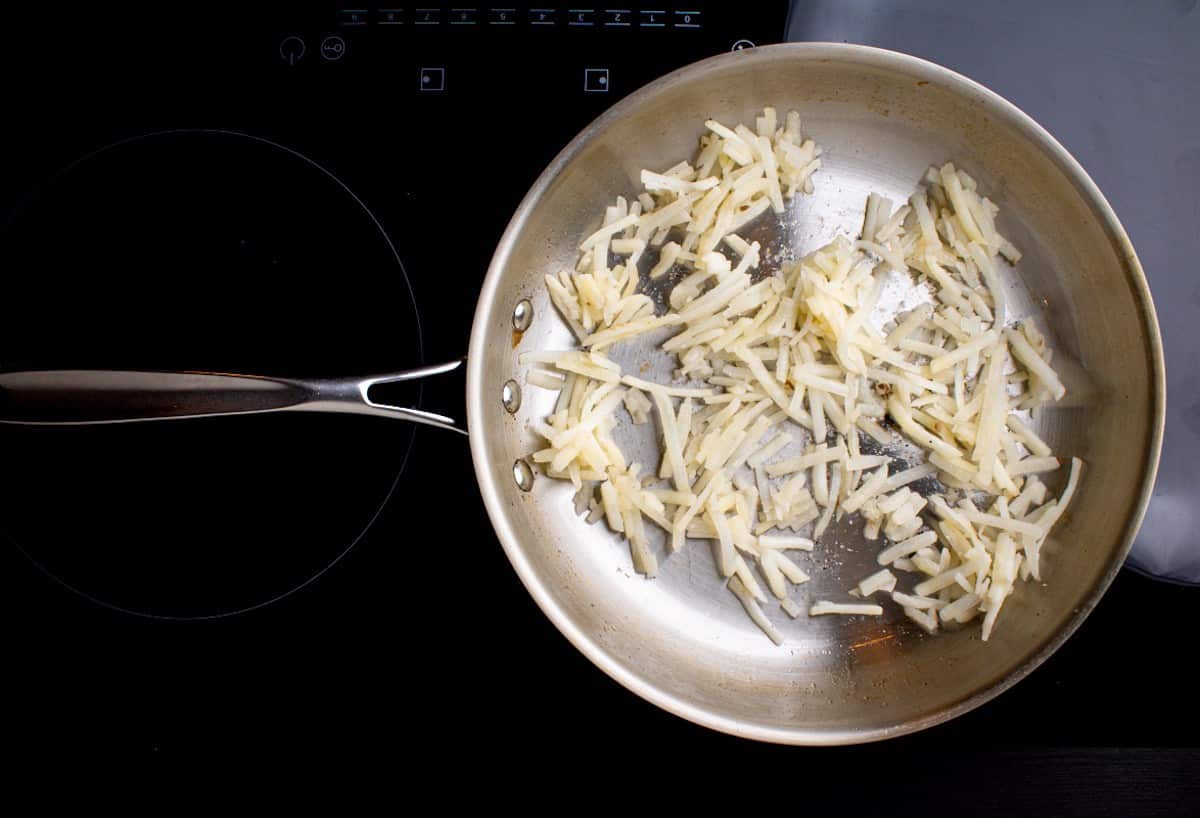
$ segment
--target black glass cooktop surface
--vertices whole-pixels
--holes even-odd
[[[71,10],[48,21],[37,8],[18,12],[1,59],[6,85],[5,173],[0,176],[0,262],[5,280],[0,366],[215,369],[301,376],[386,372],[455,358],[465,353],[476,296],[496,241],[529,185],[568,139],[620,97],[672,69],[706,56],[783,39],[787,3],[695,4],[622,9],[247,7],[240,5]],[[149,750],[272,745],[422,748],[426,765],[451,764],[470,746],[501,756],[516,735],[565,758],[597,758],[634,745],[652,771],[661,758],[702,760],[724,752],[753,766],[776,751],[697,728],[640,700],[592,667],[537,610],[506,561],[483,510],[464,438],[370,417],[276,415],[76,429],[1,428],[0,602],[17,709],[10,729],[27,738]],[[1030,678],[975,713],[858,756],[916,776],[927,759],[942,758],[955,778],[970,779],[977,751],[1015,762],[1028,750],[1041,787],[1066,746],[1194,745],[1190,681],[1176,666],[1190,645],[1154,622],[1189,618],[1196,595],[1125,572],[1078,634]],[[463,382],[450,374],[394,397],[461,417]],[[1116,666],[1141,668],[1113,691],[1097,675]],[[627,775],[629,755],[608,755]]]

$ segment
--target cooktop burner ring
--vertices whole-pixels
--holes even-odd
[[[204,152],[210,146],[218,156],[225,150],[237,152],[251,146],[247,157],[255,157],[255,161],[245,160],[244,165],[235,162],[235,170],[253,176],[262,166],[275,167],[275,170],[264,171],[262,180],[248,180],[245,186],[251,190],[230,191],[228,200],[231,210],[237,210],[238,205],[232,199],[240,195],[252,200],[260,192],[254,187],[272,179],[272,173],[278,171],[290,178],[294,173],[301,181],[294,190],[290,189],[284,194],[278,194],[280,202],[293,197],[305,201],[291,203],[295,213],[285,208],[282,212],[301,219],[299,231],[304,227],[323,227],[326,223],[320,217],[310,214],[312,223],[304,222],[305,206],[318,211],[324,202],[335,200],[333,206],[338,215],[331,223],[342,229],[350,225],[346,240],[359,239],[353,246],[356,251],[353,255],[357,262],[364,256],[370,257],[359,278],[366,276],[369,280],[371,272],[380,271],[385,275],[379,276],[387,280],[384,289],[397,298],[384,300],[384,307],[376,306],[376,317],[380,317],[386,309],[387,326],[374,330],[383,338],[396,345],[398,350],[387,349],[379,359],[373,362],[368,360],[369,354],[360,355],[352,354],[356,351],[369,352],[361,347],[354,347],[357,342],[354,337],[339,344],[345,348],[346,354],[332,356],[326,366],[333,367],[318,374],[334,374],[334,368],[341,374],[358,374],[377,370],[382,371],[406,368],[423,363],[422,336],[419,317],[412,288],[399,253],[380,220],[361,198],[340,178],[326,167],[300,152],[270,139],[242,132],[222,129],[171,129],[138,134],[111,143],[84,155],[64,167],[49,180],[15,218],[11,227],[15,228],[2,248],[7,253],[15,243],[18,248],[16,252],[19,259],[22,247],[42,251],[47,249],[46,245],[39,246],[36,239],[38,232],[33,230],[34,238],[27,244],[21,240],[20,228],[32,220],[36,224],[38,210],[54,200],[55,194],[65,190],[70,191],[73,185],[81,184],[85,190],[88,173],[84,173],[85,181],[81,183],[74,182],[74,177],[87,170],[93,175],[99,173],[99,178],[104,178],[105,170],[96,171],[97,163],[103,164],[107,162],[118,168],[133,156],[146,153],[144,146],[153,146],[149,152],[152,156],[163,150],[164,145],[175,143],[186,144],[187,150]],[[283,599],[300,590],[309,586],[317,579],[323,576],[355,547],[375,524],[386,505],[394,493],[409,459],[413,438],[413,430],[405,424],[392,424],[377,419],[355,418],[334,418],[327,416],[316,416],[302,417],[303,413],[294,415],[279,415],[271,417],[218,419],[214,421],[171,421],[149,424],[143,442],[145,450],[161,442],[162,438],[180,440],[179,432],[169,432],[170,429],[192,430],[201,437],[211,441],[216,433],[206,425],[221,425],[226,432],[233,432],[239,439],[252,445],[261,442],[257,435],[272,438],[276,450],[280,450],[280,431],[271,431],[272,426],[285,426],[294,430],[322,430],[328,437],[319,434],[310,440],[310,445],[315,444],[337,446],[349,432],[351,438],[370,443],[372,458],[394,465],[390,467],[375,467],[362,479],[371,485],[365,487],[363,494],[372,496],[365,499],[356,499],[353,504],[352,523],[329,526],[313,525],[314,538],[323,536],[332,537],[333,546],[327,544],[317,549],[315,553],[307,553],[303,560],[280,571],[278,576],[272,576],[271,581],[256,589],[249,587],[241,589],[236,593],[230,593],[228,588],[217,587],[210,597],[202,588],[197,597],[183,601],[163,597],[153,604],[135,594],[131,600],[126,588],[115,592],[103,582],[94,582],[95,576],[86,568],[78,572],[70,566],[69,562],[64,566],[61,554],[53,558],[47,551],[47,542],[56,536],[50,533],[44,538],[31,535],[29,530],[14,533],[11,528],[6,532],[10,541],[43,573],[55,580],[58,584],[103,607],[137,616],[155,619],[178,620],[212,619],[225,617],[261,608]],[[246,363],[233,366],[221,365],[221,361],[216,361],[211,365],[205,365],[206,361],[186,357],[177,363],[163,359],[147,365],[145,361],[123,359],[119,356],[107,358],[103,355],[115,352],[109,348],[104,354],[97,355],[93,349],[78,354],[74,349],[70,360],[56,360],[53,352],[45,353],[35,350],[33,355],[23,355],[9,345],[9,353],[15,352],[16,359],[5,360],[2,364],[7,368],[42,367],[83,364],[87,366],[110,367],[127,366],[131,368],[177,368],[239,370],[256,374],[281,375],[298,374],[294,371],[280,371],[279,367],[270,366],[266,360],[253,361],[254,355],[248,355]],[[289,258],[284,254],[275,253],[279,248],[272,245],[271,241],[259,242],[259,247],[254,247],[255,241],[239,240],[237,253],[246,252],[249,245],[249,252],[258,254],[242,264],[247,270],[268,269],[274,270],[306,262],[304,250],[312,250],[311,243],[322,241],[309,236],[302,238],[296,235],[300,245],[297,249],[295,258]],[[206,530],[210,534],[216,534],[223,524],[235,529],[247,521],[241,513],[228,517],[223,516],[223,509],[217,504],[207,503],[202,495],[194,504],[202,510],[200,516],[195,515],[195,508],[190,515],[181,515],[176,522],[178,527],[175,532],[167,531],[162,538],[163,548],[169,549],[173,547],[172,534],[182,534],[181,529],[199,524],[205,514],[215,516],[218,521],[207,520]],[[102,526],[96,535],[91,538],[92,548],[119,550],[123,545],[124,531],[104,531]],[[338,327],[336,320],[331,323],[330,311],[318,309],[313,311],[315,316],[313,333],[320,338],[326,332],[334,341]],[[314,493],[312,489],[306,491],[298,484],[291,487],[296,490],[294,510],[299,512],[320,511],[325,509],[312,509],[311,500],[315,497],[325,498],[318,492]],[[305,530],[303,521],[296,521],[291,524],[299,534],[299,538],[292,534],[292,542],[285,538],[279,540],[285,544],[285,549],[276,548],[283,556],[284,561],[291,558],[285,555],[304,549],[301,542]],[[336,285],[348,283],[361,286],[365,283],[355,278],[356,270],[338,270],[332,306],[342,306],[336,292]],[[78,441],[85,433],[105,435],[104,427],[85,427],[74,430],[53,430]],[[211,302],[220,304],[234,303],[240,306],[245,294],[243,290],[235,290]],[[358,306],[368,305],[379,300],[380,291],[364,287],[368,297],[358,300]],[[119,424],[127,429],[115,431],[116,439],[130,435],[135,438],[142,434],[142,430],[132,430],[128,425]],[[421,397],[419,383],[412,386],[408,398],[412,405],[419,406]],[[69,499],[72,489],[70,485],[74,476],[65,467],[61,473],[62,481],[69,487],[63,492]],[[35,482],[44,492],[47,487],[53,489],[45,494],[58,495],[58,482]],[[220,334],[229,328],[220,325],[220,314],[203,316],[206,320],[217,324],[216,332]],[[325,487],[336,491],[338,487],[333,484],[334,475],[320,475],[318,466],[316,480],[323,480],[330,485]],[[30,433],[28,429],[22,430],[7,429],[4,436],[10,441],[21,435]],[[185,345],[184,349],[189,353],[200,353],[201,358],[210,351],[202,346]],[[58,516],[69,517],[76,512],[68,500],[60,509]],[[70,228],[61,228],[70,237],[94,237],[95,232],[82,234]],[[153,586],[157,581],[151,568],[142,579],[146,585]],[[10,513],[15,511],[20,514],[20,499],[14,499],[10,493]],[[55,521],[49,519],[52,515],[46,513],[38,523],[54,527]],[[277,234],[268,229],[264,235],[269,234],[268,238],[275,239],[288,235],[287,230]],[[139,183],[138,174],[128,174],[129,183],[136,187]],[[286,463],[277,467],[275,478],[288,470]],[[264,288],[263,292],[254,294],[264,298],[275,293],[268,288]],[[262,565],[250,574],[255,575],[260,569],[270,573],[272,565]],[[344,490],[343,494],[352,494],[356,479],[350,479],[351,485]],[[42,269],[49,271],[55,271],[54,261],[48,261]],[[236,560],[223,568],[237,573],[237,564]],[[377,456],[380,449],[392,449],[387,458]],[[35,269],[25,276],[35,282],[39,277]],[[173,167],[169,165],[164,168],[166,175],[181,169],[177,166]],[[328,306],[318,297],[312,305],[319,308]],[[293,474],[286,476],[299,481],[305,477],[297,471]],[[287,216],[279,216],[279,221],[285,228],[289,227]],[[322,244],[317,255],[322,258],[329,248]],[[383,344],[364,343],[362,347],[384,348]],[[120,353],[131,351],[117,343],[115,350]],[[31,438],[40,437],[43,443],[48,437],[35,432]],[[362,252],[364,246],[369,243],[371,247],[370,254]],[[0,347],[0,357],[7,358],[11,357]],[[291,465],[295,466],[305,458],[294,458]],[[288,492],[276,490],[277,497],[283,497]],[[133,158],[134,166],[145,161],[139,158]],[[327,529],[340,531],[340,535],[331,535]],[[202,176],[202,172],[197,171],[194,175],[193,181]],[[253,538],[247,534],[247,542],[254,546]],[[271,531],[260,526],[249,530]],[[254,211],[253,204],[246,204],[247,211]],[[250,468],[261,468],[262,464],[252,463]],[[237,363],[227,356],[224,360],[231,364]],[[164,429],[163,435],[155,430],[155,426]],[[126,200],[133,197],[131,193],[124,193]],[[52,205],[49,212],[54,213],[58,209]],[[182,280],[185,285],[191,283],[186,277]],[[357,461],[350,457],[352,462],[361,462],[364,458],[360,457]],[[185,556],[195,559],[197,555],[193,553]],[[69,211],[73,205],[66,203],[65,207]],[[214,229],[214,235],[225,235]],[[289,299],[285,297],[281,300],[286,305]],[[393,325],[393,320],[399,326],[400,332]],[[37,347],[36,336],[33,340],[33,347]],[[176,164],[181,165],[185,164],[181,158]],[[41,444],[35,443],[33,448],[38,449]],[[162,466],[164,462],[160,459],[156,464]],[[200,574],[212,574],[211,569]],[[326,292],[319,292],[318,296],[325,296]],[[135,452],[135,459],[143,451]],[[237,537],[237,531],[232,531],[232,536]],[[362,337],[371,337],[367,331]],[[57,451],[63,451],[59,442]],[[342,477],[343,473],[339,471],[336,477]],[[93,506],[89,510],[95,512],[97,507]],[[210,541],[215,541],[219,537],[213,536]],[[78,512],[86,516],[87,510]],[[296,545],[295,550],[286,546]],[[264,473],[269,475],[271,470],[267,469]],[[308,192],[308,187],[317,193]],[[71,240],[63,243],[70,246]],[[203,304],[198,309],[203,313]],[[407,318],[408,327],[403,326]],[[195,248],[187,247],[188,252]],[[236,347],[234,342],[227,343]],[[362,214],[368,218],[362,220]],[[108,431],[111,437],[115,433]],[[186,158],[186,151],[181,155]],[[399,277],[394,275],[399,270]],[[33,526],[40,530],[40,525]],[[135,424],[142,427],[146,424]],[[29,493],[37,492],[36,488]],[[66,531],[73,527],[67,526]],[[313,207],[315,201],[318,207]],[[65,257],[71,257],[69,252]],[[219,352],[216,357],[222,357]],[[308,365],[302,361],[302,366]],[[131,568],[128,563],[125,568]],[[327,232],[338,233],[334,230]],[[311,473],[308,478],[313,479]]]

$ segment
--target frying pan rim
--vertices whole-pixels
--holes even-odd
[[[773,45],[712,57],[681,68],[631,93],[584,128],[550,163],[522,199],[497,246],[480,293],[471,332],[467,377],[467,415],[470,445],[478,485],[494,529],[516,573],[541,610],[576,648],[617,682],[645,700],[687,720],[727,734],[774,743],[817,746],[866,743],[916,732],[960,716],[987,702],[1031,674],[1074,633],[1099,602],[1117,574],[1134,541],[1153,491],[1165,424],[1166,379],[1161,336],[1147,280],[1131,242],[1109,202],[1079,162],[1052,135],[1016,105],[981,84],[943,66],[908,54],[859,44],[808,42]],[[482,392],[489,323],[494,319],[495,301],[508,256],[542,195],[591,140],[648,98],[695,75],[736,60],[763,63],[765,68],[782,57],[807,61],[844,62],[916,76],[964,97],[973,97],[1039,147],[1090,206],[1119,253],[1138,304],[1150,366],[1151,429],[1140,476],[1141,488],[1107,567],[1080,606],[1039,649],[999,680],[915,720],[864,729],[784,727],[728,717],[665,691],[650,679],[633,672],[576,625],[538,578],[508,520],[507,508],[518,491],[515,484],[502,489],[493,482],[489,469],[487,437],[499,408],[499,398],[489,401]]]

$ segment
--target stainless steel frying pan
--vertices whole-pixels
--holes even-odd
[[[711,59],[679,70],[625,99],[588,127],[551,163],[522,202],[496,250],[479,298],[467,363],[467,424],[479,487],[498,536],[526,588],[562,632],[597,665],[633,691],[676,714],[719,730],[769,741],[824,744],[870,741],[927,727],[974,708],[1026,676],[1069,636],[1098,602],[1131,545],[1152,489],[1162,433],[1165,389],[1160,337],[1146,281],[1126,234],[1099,190],[1061,145],[1014,106],[972,81],[911,56],[851,45],[801,44],[761,48]],[[626,547],[601,525],[589,527],[573,513],[570,487],[529,471],[524,460],[537,444],[527,424],[550,410],[554,395],[526,385],[520,351],[570,348],[574,341],[547,301],[542,276],[573,265],[579,240],[598,226],[603,205],[637,190],[640,169],[666,167],[691,154],[707,116],[731,123],[751,121],[764,104],[801,111],[806,130],[827,150],[814,195],[795,202],[786,219],[761,224],[755,237],[780,252],[804,253],[860,226],[868,191],[904,200],[930,164],[951,159],[970,172],[1001,206],[1001,227],[1026,256],[1004,281],[1015,317],[1034,316],[1047,329],[1071,391],[1066,402],[1041,414],[1037,429],[1059,452],[1084,457],[1089,468],[1072,507],[1045,548],[1045,586],[1023,584],[1008,604],[991,642],[980,644],[975,627],[927,638],[893,611],[881,618],[775,618],[787,641],[777,648],[746,618],[734,596],[722,590],[710,551],[698,542],[663,561],[657,580],[634,575]],[[452,419],[371,402],[368,389],[377,379],[305,382],[200,373],[57,373],[0,375],[7,419],[23,422],[90,422],[296,409],[384,414],[454,428]],[[837,598],[872,569],[877,548],[848,526],[836,529],[811,557],[812,580],[800,597]],[[649,340],[614,352],[619,361],[651,364],[650,377],[667,379],[671,365]],[[640,462],[657,462],[652,429],[628,427],[623,442]],[[382,379],[420,377],[458,366],[453,363]]]

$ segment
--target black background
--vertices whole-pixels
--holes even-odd
[[[62,543],[94,549],[90,591],[123,600],[100,568],[106,553],[123,553],[125,580],[145,591],[158,576],[122,548],[220,542],[234,575],[240,548],[250,563],[275,553],[316,550],[320,567],[344,551],[373,515],[404,461],[410,430],[365,417],[281,422],[260,417],[108,439],[4,430],[6,545],[0,552],[0,602],[5,613],[10,742],[91,756],[115,748],[147,756],[296,751],[417,755],[409,770],[518,765],[533,778],[563,774],[617,786],[640,775],[662,788],[725,774],[769,799],[772,785],[812,798],[824,787],[846,809],[858,798],[914,796],[921,810],[952,806],[971,814],[1004,806],[1020,814],[1198,814],[1193,619],[1200,590],[1153,582],[1125,570],[1078,633],[1031,677],[981,709],[923,733],[867,747],[814,750],[759,745],[697,728],[642,701],[593,668],[542,616],[512,572],[482,511],[465,440],[421,429],[390,500],[360,542],[318,580],[279,601],[239,615],[194,621],[149,618],[106,608],[65,589],[21,552],[48,553]],[[5,289],[0,366],[167,366],[260,367],[306,375],[394,368],[456,357],[465,351],[475,298],[495,242],[527,187],[562,144],[616,99],[667,70],[728,49],[735,40],[777,41],[784,31],[785,4],[700,4],[700,30],[576,27],[484,26],[449,26],[341,26],[337,7],[307,12],[219,5],[23,12],[7,24],[5,170],[0,179]],[[253,284],[267,256],[207,278],[188,252],[124,278],[118,251],[109,249],[90,270],[74,242],[85,231],[64,222],[56,234],[64,245],[31,266],[23,225],[65,166],[114,141],[179,127],[229,129],[278,142],[325,166],[363,200],[396,246],[420,312],[420,350],[400,267],[368,229],[341,227],[316,242],[322,253],[290,260],[292,281]],[[460,415],[461,379],[428,386],[425,405]],[[584,93],[583,68],[609,68],[609,92]],[[306,40],[306,55],[289,67],[277,51],[288,34]],[[419,92],[421,68],[445,67],[445,91]],[[334,34],[347,43],[341,60],[323,60],[319,42]],[[221,598],[229,589],[210,576],[214,611],[246,607]],[[132,197],[114,190],[112,207],[124,214]],[[339,205],[329,219],[357,219]]]

